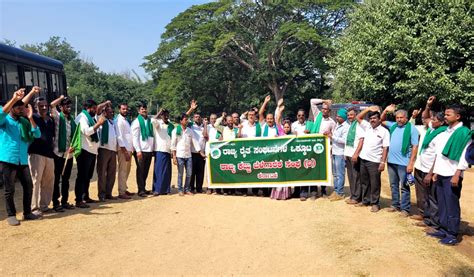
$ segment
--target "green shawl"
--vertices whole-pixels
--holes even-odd
[[[95,122],[90,115],[86,110],[83,110],[82,112],[86,117],[88,119],[88,123],[89,127],[91,127],[95,125]],[[95,133],[90,136],[92,141],[95,142],[99,142],[99,141],[97,133]]]
[[[352,147],[354,147],[355,138],[356,136],[357,124],[357,120],[354,120],[351,124],[350,128],[349,128],[347,137],[346,141],[346,145]]]
[[[62,153],[66,151],[67,132],[66,123],[66,119],[62,111],[59,115],[59,120],[58,141],[58,151]],[[70,133],[70,138],[72,138],[74,134],[76,126],[77,125],[71,115],[69,120],[71,128]]]
[[[271,127],[269,127],[266,123],[265,126],[263,134],[263,137],[268,137],[269,128]],[[279,135],[278,127],[275,125],[272,127],[270,128],[273,128],[277,129],[276,130],[277,135]]]
[[[421,145],[419,152],[421,154],[423,150],[427,148],[433,139],[441,133],[447,130],[447,126],[440,126],[439,128],[435,129],[429,129],[426,134]]]
[[[322,112],[319,112],[314,122],[308,120],[306,123],[306,130],[309,130],[311,134],[315,134],[319,133],[322,120],[323,119]]]
[[[401,151],[404,156],[406,156],[407,155],[410,148],[411,132],[412,125],[409,121],[404,127],[405,128],[404,130],[402,142],[402,147]],[[397,127],[398,126],[397,123],[395,123],[391,126],[390,130],[390,134],[391,136]]]
[[[108,118],[105,123],[102,126],[100,140],[102,146],[106,144],[108,144],[109,136],[109,127]]]
[[[471,138],[473,133],[467,127],[463,126],[454,131],[454,132],[450,137],[447,142],[442,152],[442,154],[451,160],[457,161],[459,162],[463,151],[466,145]]]
[[[23,117],[19,117],[21,139],[25,142],[29,143],[33,142],[34,138],[31,131],[32,126],[28,119],[27,119]]]
[[[138,115],[137,119],[139,123],[141,136],[142,141],[146,141],[149,137],[153,137],[153,129],[150,118],[147,118],[146,123],[145,125],[145,120],[142,115]]]

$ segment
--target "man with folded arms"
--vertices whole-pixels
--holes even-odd
[[[33,118],[33,110],[30,104],[26,109],[24,103],[28,103],[32,96],[40,91],[33,90],[24,98],[24,88],[14,92],[11,100],[6,103],[4,107],[0,109],[0,142],[2,146],[2,151],[0,151],[0,161],[5,192],[4,191],[7,216],[7,223],[12,226],[16,226],[21,224],[16,217],[16,210],[14,201],[15,187],[15,178],[18,177],[23,188],[23,214],[25,220],[34,220],[41,217],[31,213],[32,181],[28,164],[28,152],[27,154],[28,145],[36,138],[41,137],[41,133]],[[28,116],[27,120],[24,116]]]
[[[437,136],[436,141],[436,157],[433,167],[428,176],[433,178],[436,189],[436,194],[438,198],[438,206],[440,229],[434,232],[427,232],[427,235],[440,239],[440,243],[446,245],[456,245],[458,242],[457,237],[459,233],[460,217],[461,210],[459,201],[461,194],[463,176],[463,172],[468,168],[468,164],[465,158],[467,147],[471,143],[472,131],[465,127],[461,121],[461,116],[464,110],[458,105],[450,105],[445,110],[445,120],[449,127]]]

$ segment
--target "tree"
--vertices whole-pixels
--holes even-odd
[[[370,1],[357,7],[354,13],[349,16],[349,26],[337,42],[336,54],[330,61],[336,75],[335,97],[362,99],[383,105],[398,103],[407,108],[420,107],[430,95],[435,95],[442,104],[459,103],[470,108],[474,108],[474,87],[473,60],[474,22],[472,14],[474,1],[415,1],[404,0],[400,1]]]
[[[272,93],[277,100],[288,94],[289,108],[306,103],[311,94],[322,94],[324,87],[324,75],[328,69],[325,59],[331,52],[333,39],[339,34],[346,24],[345,15],[352,5],[353,1],[308,0],[304,1],[226,1],[222,0],[192,7],[177,16],[167,25],[160,44],[156,52],[146,57],[145,68],[158,83],[157,94],[166,99],[170,106],[177,107],[194,96],[202,99],[201,103],[209,110],[214,111],[226,108],[244,109],[259,103],[265,94]]]

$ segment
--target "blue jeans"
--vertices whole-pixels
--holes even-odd
[[[183,186],[182,182],[184,170],[185,167],[186,169],[186,175],[184,188],[184,192],[189,192],[190,190],[190,181],[192,173],[192,158],[179,158],[178,156],[177,160],[178,164],[178,190],[179,192],[183,192]]]
[[[410,202],[410,186],[406,182],[406,177],[407,173],[406,170],[406,166],[399,165],[388,163],[388,169],[389,179],[391,187],[392,201],[392,207],[403,210],[403,211],[410,212],[411,203]],[[401,204],[400,201],[400,186],[401,188]]]
[[[343,155],[333,155],[332,158],[332,168],[334,180],[334,189],[337,194],[341,196],[345,195],[344,194],[345,172],[345,159]]]

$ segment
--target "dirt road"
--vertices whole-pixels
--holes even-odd
[[[9,227],[5,220],[4,198],[0,199],[0,275],[12,274],[101,275],[219,275],[242,274],[293,275],[297,274],[314,275],[435,275],[447,274],[474,275],[474,209],[474,171],[467,172],[462,193],[463,241],[458,247],[443,247],[435,240],[426,236],[421,228],[412,225],[413,221],[384,211],[374,214],[367,208],[359,208],[347,205],[342,201],[334,202],[324,199],[302,202],[297,199],[277,201],[268,198],[200,195],[180,197],[175,195],[94,204],[90,210],[76,210],[60,214],[47,214],[43,220],[34,222],[24,222],[18,227]],[[383,183],[383,206],[388,206],[390,197],[386,176]],[[21,188],[17,192],[17,207],[21,209]],[[91,185],[92,195],[96,195],[96,182]]]

